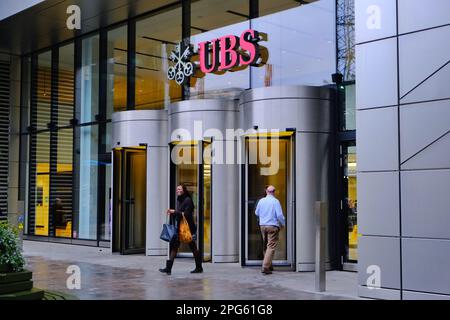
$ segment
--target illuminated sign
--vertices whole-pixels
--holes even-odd
[[[186,83],[190,76],[202,77],[209,73],[221,74],[227,71],[235,71],[242,70],[249,66],[262,66],[267,60],[267,50],[259,45],[259,41],[266,40],[266,35],[254,30],[250,29],[243,32],[240,36],[228,35],[210,41],[200,42],[198,45],[198,51],[194,53],[192,46],[186,46],[182,43],[178,44],[168,59],[174,63],[168,70],[167,74],[169,80],[174,80],[180,85]],[[198,61],[192,63],[191,57],[198,55]]]

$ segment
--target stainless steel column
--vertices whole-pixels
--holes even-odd
[[[166,220],[166,210],[168,206],[168,170],[169,166],[167,136],[168,129],[167,110],[135,110],[131,111],[117,112],[112,114],[112,147],[136,147],[145,144],[147,145],[147,180],[146,217],[146,255],[167,255],[167,243],[159,239],[162,225]]]
[[[225,163],[227,152],[231,149],[235,150],[237,142],[233,139],[226,139],[226,129],[235,129],[238,125],[238,105],[236,100],[214,99],[203,99],[178,102],[171,105],[169,115],[169,138],[166,142],[198,140],[213,137],[213,148],[217,163],[212,162],[212,208],[211,212],[212,240],[212,262],[237,262],[239,258],[239,208],[238,165],[234,163],[230,164]],[[190,134],[181,137],[183,132]],[[222,163],[221,154],[224,160]]]
[[[296,133],[295,160],[295,185],[296,189],[295,210],[295,230],[296,240],[295,260],[297,271],[314,271],[315,252],[315,222],[314,209],[316,201],[329,202],[329,194],[330,158],[332,149],[331,140],[331,131],[332,93],[330,89],[318,87],[300,86],[283,86],[278,87],[261,88],[249,90],[242,95],[240,103],[241,119],[241,124],[244,130],[252,129],[257,126],[259,130],[264,129],[276,129],[283,131],[295,129]]]

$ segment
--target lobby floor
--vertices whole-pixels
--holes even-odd
[[[314,273],[300,273],[284,271],[276,271],[271,275],[267,276],[260,273],[259,268],[242,268],[237,263],[229,264],[204,264],[205,273],[192,275],[188,272],[194,267],[193,259],[177,259],[170,277],[157,271],[164,263],[166,257],[146,257],[142,255],[123,256],[110,253],[108,249],[69,245],[44,242],[24,241],[24,252],[28,269],[33,271],[34,287],[65,293],[81,299],[125,299],[136,300],[140,299],[161,300],[201,300],[205,299],[220,300],[287,300],[357,299],[357,273],[332,271],[327,273],[327,291],[323,293],[314,293]],[[81,290],[68,290],[66,283],[69,276],[66,272],[70,265],[79,266],[81,273]]]

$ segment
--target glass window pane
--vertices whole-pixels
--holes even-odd
[[[230,1],[211,0],[192,2],[191,17],[191,43],[198,52],[199,43],[213,40],[226,35],[233,35],[240,36],[243,31],[249,29],[248,13],[249,9],[249,5],[247,1],[234,0]],[[198,98],[229,97],[237,96],[238,93],[250,87],[250,83],[249,68],[235,72],[226,72],[222,74],[210,73],[204,75],[198,72],[191,78],[190,99]],[[219,63],[219,61],[214,62]]]
[[[50,186],[50,132],[44,132],[33,136],[32,139],[32,154],[33,156],[31,164],[30,198],[29,229],[30,234],[45,236],[49,236],[49,208]]]
[[[74,118],[74,69],[75,71],[74,62],[74,45],[73,43],[60,48],[59,49],[58,83],[58,98],[57,115],[58,127],[70,125],[70,120]]]
[[[127,25],[108,32],[108,51],[107,53],[108,57],[107,96],[107,118],[110,119],[112,112],[123,111],[127,109],[127,60]]]
[[[79,132],[79,163],[78,167],[79,171],[79,211],[77,215],[74,219],[74,229],[73,238],[97,240],[97,220],[98,166],[98,141],[99,137],[97,124],[92,126],[86,126],[78,128]]]
[[[341,130],[356,130],[356,105],[355,84],[351,84],[347,85],[343,85],[339,87],[340,96],[342,100],[341,105]]]
[[[80,119],[81,123],[85,123],[95,121],[95,117],[98,113],[99,89],[99,34],[82,40],[82,59],[81,82],[81,106]]]
[[[308,85],[319,86],[331,84],[331,75],[336,72],[335,15],[335,0],[323,0],[314,3],[283,11],[252,20],[252,28],[267,35],[268,39],[260,44],[268,49],[269,56],[267,63],[264,67],[252,67],[252,88],[291,85]]]
[[[34,126],[39,130],[43,129],[47,129],[47,124],[50,123],[51,111],[51,63],[52,55],[50,50],[46,52],[38,55],[37,62],[36,88],[37,90],[35,114],[34,122]]]
[[[346,184],[347,192],[346,206],[345,207],[347,211],[348,231],[347,261],[353,262],[358,260],[358,235],[357,212],[357,160],[356,147],[353,142],[353,145],[345,147],[344,154],[344,180]]]
[[[168,58],[175,45],[181,40],[181,8],[177,8],[172,10],[138,21],[136,25],[136,80],[135,97],[136,109],[162,109],[167,108],[170,103],[181,100],[181,87],[174,82],[167,80]]]
[[[292,8],[297,7],[303,5],[299,2],[305,2],[310,3],[318,0],[295,1],[291,0],[279,0],[275,1],[271,0],[259,0],[259,16],[262,16],[278,12]]]
[[[51,184],[52,195],[51,218],[53,226],[54,236],[70,238],[72,234],[72,225],[73,185],[73,128],[65,129],[57,131],[57,156],[56,173],[52,175]]]
[[[111,198],[112,194],[111,193],[111,163],[105,163],[105,188],[104,192],[105,200],[105,210],[101,218],[100,236],[100,240],[106,241],[110,241],[111,231],[112,205]]]

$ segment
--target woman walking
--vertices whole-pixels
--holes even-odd
[[[175,221],[178,228],[178,233],[183,216],[187,221],[192,237],[192,241],[188,243],[189,246],[194,256],[196,265],[195,269],[190,272],[193,273],[201,273],[203,272],[201,255],[196,245],[196,234],[197,228],[193,218],[194,206],[193,201],[185,185],[182,184],[176,187],[177,200],[176,209],[168,209],[167,213]],[[172,267],[180,245],[179,239],[177,238],[170,243],[170,247],[169,260],[166,261],[166,267],[158,270],[161,272],[170,275]]]

